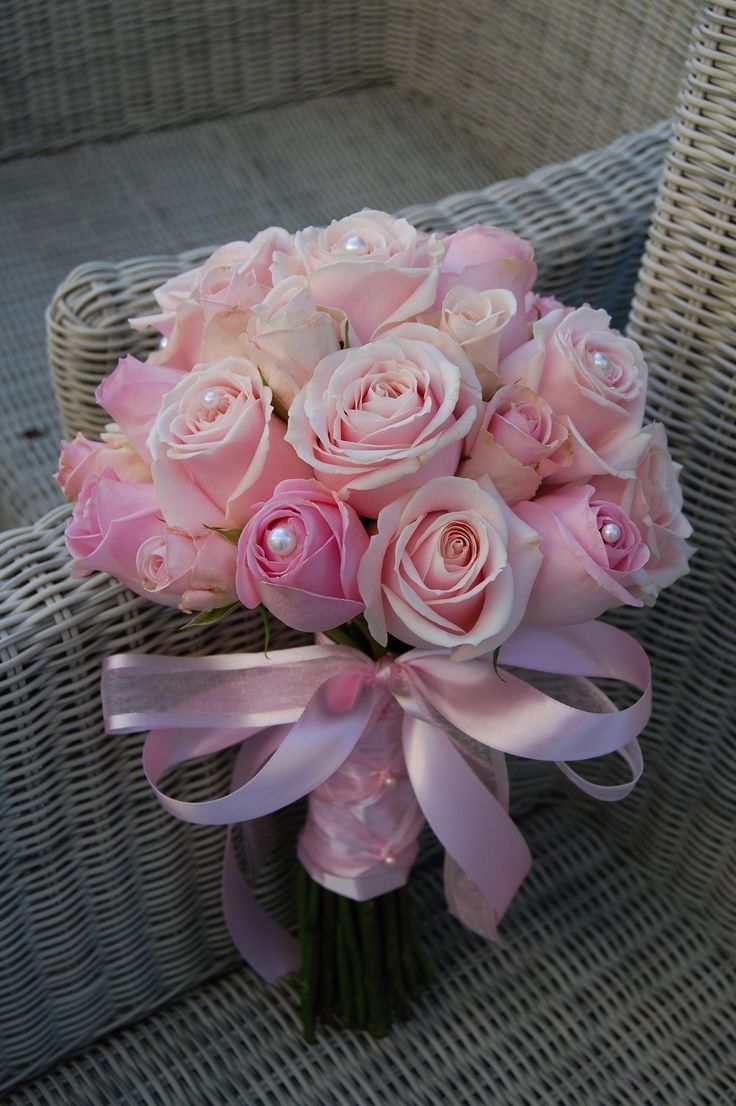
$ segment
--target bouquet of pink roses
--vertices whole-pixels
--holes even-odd
[[[313,1039],[316,1015],[384,1034],[392,1008],[402,1018],[429,972],[403,892],[425,820],[446,848],[445,884],[449,907],[467,926],[491,936],[531,863],[527,847],[509,816],[505,753],[556,761],[573,782],[598,798],[617,799],[629,792],[641,769],[637,737],[649,714],[649,674],[645,654],[625,633],[595,620],[611,607],[649,604],[687,569],[689,527],[662,425],[643,425],[647,369],[638,345],[612,329],[606,312],[533,294],[536,271],[531,244],[499,228],[474,226],[448,236],[422,233],[404,220],[367,209],[323,228],[267,229],[249,242],[233,242],[156,291],[160,312],[131,322],[161,332],[161,344],[145,363],[125,357],[96,393],[112,420],[100,442],[63,442],[58,482],[75,506],[66,534],[75,575],[106,571],[140,594],[195,615],[194,622],[247,617],[243,608],[318,637],[315,644],[271,653],[192,658],[121,656],[107,661],[103,691],[109,732],[150,729],[143,762],[153,789],[169,811],[196,823],[244,824],[308,794],[308,814],[300,839],[300,946],[261,909],[241,871],[229,831],[223,885],[224,908],[237,946],[261,974],[271,979],[301,964],[305,1035]],[[642,695],[626,710],[588,710],[563,704],[514,673],[514,667],[573,676],[619,678],[637,686]],[[231,793],[202,803],[182,803],[156,786],[168,767],[238,743]],[[632,782],[609,787],[588,783],[565,763],[618,751],[632,771]]]

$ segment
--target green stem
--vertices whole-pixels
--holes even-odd
[[[320,936],[321,953],[320,958],[320,982],[319,1005],[320,1019],[323,1024],[327,1024],[331,1021],[334,1007],[336,956],[337,952],[336,943],[337,936],[336,927],[336,896],[328,890],[320,888],[322,922]]]
[[[408,1021],[411,1016],[411,1006],[406,990],[402,973],[400,933],[397,898],[396,892],[390,892],[380,897],[381,916],[384,941],[386,970],[391,994],[399,1021]]]
[[[336,947],[336,959],[338,990],[342,1023],[348,1029],[353,1027],[353,1012],[354,1006],[351,983],[352,985],[346,929],[341,908],[342,897],[337,897]]]
[[[356,1023],[358,1028],[365,1028],[367,1024],[367,1015],[363,960],[359,943],[355,918],[356,906],[352,901],[340,895],[338,902],[339,920],[344,933],[354,999]]]
[[[318,985],[319,947],[319,920],[320,890],[319,885],[312,881],[305,869],[299,866],[299,927],[302,958],[301,987],[301,1014],[305,1040],[309,1043],[316,1042],[316,1008]]]
[[[368,1013],[368,1029],[373,1037],[378,1039],[387,1035],[389,1018],[382,964],[380,938],[376,914],[376,900],[369,900],[358,904],[358,909],[364,964],[364,974]]]
[[[397,892],[401,930],[402,955],[413,996],[417,994],[423,985],[429,983],[432,977],[432,966],[431,961],[421,944],[416,933],[410,896],[406,887],[402,887]],[[411,981],[414,981],[414,988],[411,987]]]

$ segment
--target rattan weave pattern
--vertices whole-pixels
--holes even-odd
[[[5,9],[0,61],[5,74],[4,126],[0,157],[53,149],[74,143],[186,123],[387,81],[443,104],[454,124],[468,126],[493,148],[505,176],[526,172],[548,161],[567,158],[670,114],[697,0],[610,0],[592,5],[583,0],[518,0],[513,4],[460,0],[447,4],[432,0],[247,0],[212,0],[206,6],[193,0],[126,0],[112,6],[102,0],[66,0],[62,5],[33,0],[10,0]]]
[[[736,626],[736,252],[733,247],[736,224],[736,3],[708,4],[697,27],[631,317],[631,334],[642,344],[650,369],[649,416],[665,421],[675,455],[683,464],[683,487],[698,549],[689,576],[660,602],[636,631],[655,661],[658,677],[658,700],[647,743],[649,770],[647,785],[632,801],[628,818],[622,810],[609,812],[623,842],[637,849],[652,875],[667,883],[677,882],[681,896],[699,915],[711,917],[732,949],[736,940]]]
[[[734,967],[709,936],[680,919],[673,896],[652,891],[636,868],[613,857],[592,825],[564,805],[535,812],[523,822],[537,859],[528,884],[512,910],[503,947],[493,947],[465,932],[443,910],[440,872],[431,864],[417,872],[414,887],[424,938],[438,967],[437,978],[413,1021],[379,1043],[325,1031],[316,1045],[305,1049],[298,1024],[294,982],[265,987],[246,968],[206,985],[140,1023],[100,1041],[84,1053],[6,1097],[7,1106],[245,1106],[466,1106],[731,1106],[735,1088]]]
[[[523,180],[500,181],[483,190],[457,194],[435,204],[415,205],[402,212],[419,226],[453,230],[477,221],[507,226],[533,241],[540,266],[540,286],[575,303],[587,299],[612,311],[621,323],[625,320],[666,140],[667,125],[661,124],[645,133],[627,136],[605,148],[537,171]],[[132,332],[124,320],[151,307],[151,291],[168,275],[196,264],[203,251],[194,251],[177,258],[153,257],[115,264],[88,264],[75,269],[57,290],[46,317],[53,385],[66,432],[98,436],[106,417],[94,402],[94,388],[125,352],[143,353],[155,336]]]

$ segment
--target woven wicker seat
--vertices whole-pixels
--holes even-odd
[[[220,831],[177,823],[158,808],[140,774],[140,737],[110,740],[102,735],[98,690],[100,657],[116,651],[203,652],[255,647],[259,632],[248,620],[179,635],[177,614],[146,603],[105,578],[70,581],[61,537],[67,507],[0,538],[0,617],[2,660],[0,764],[0,1085],[8,1085],[7,1106],[133,1106],[277,1104],[361,1106],[365,1103],[592,1106],[723,1106],[736,1100],[736,969],[732,948],[736,932],[733,601],[736,518],[733,495],[736,266],[732,249],[733,197],[724,186],[736,158],[736,0],[707,8],[698,26],[631,318],[632,331],[645,348],[652,374],[650,417],[664,419],[684,470],[687,506],[700,548],[689,575],[646,614],[628,620],[653,657],[657,696],[654,718],[643,739],[648,771],[642,785],[627,802],[602,809],[539,769],[516,765],[515,812],[536,856],[535,866],[504,924],[505,946],[490,946],[460,928],[444,911],[437,851],[426,848],[415,879],[424,933],[439,975],[413,1021],[381,1044],[328,1032],[309,1050],[300,1041],[293,980],[268,989],[238,963],[224,931],[219,902]],[[588,297],[624,314],[663,138],[657,131],[536,174],[407,212],[421,224],[453,227],[478,219],[506,222],[536,241],[545,287],[572,299]],[[91,384],[131,341],[123,319],[149,301],[151,287],[188,261],[173,257],[80,269],[59,294],[49,320],[54,363],[77,367],[56,387],[90,432],[100,421],[89,397]],[[288,842],[299,811],[279,819],[280,850],[260,889],[265,901],[289,919]],[[223,789],[228,765],[206,763],[186,776],[192,798]]]
[[[586,3],[581,0],[530,0],[510,5],[484,0],[370,0],[220,0],[205,4],[191,0],[63,0],[8,0],[0,40],[0,295],[3,341],[0,347],[0,378],[6,403],[0,411],[0,526],[28,523],[61,500],[47,474],[54,468],[60,426],[45,371],[43,311],[64,274],[84,261],[179,251],[250,235],[271,222],[295,227],[325,221],[366,204],[392,210],[485,185],[608,143],[627,131],[640,131],[670,115],[696,0]],[[646,195],[651,196],[651,158],[646,158]]]

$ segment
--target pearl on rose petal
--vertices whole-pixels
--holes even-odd
[[[612,374],[612,371],[610,359],[606,354],[601,351],[595,351],[591,357],[592,365],[599,371],[609,378]]]
[[[297,543],[297,539],[293,530],[289,527],[285,525],[279,525],[270,530],[266,538],[266,544],[272,553],[282,556],[287,556],[295,550]]]
[[[394,790],[398,783],[398,777],[391,772],[387,772],[383,778],[383,787],[387,790]]]
[[[621,539],[622,533],[621,527],[618,524],[609,522],[602,527],[600,532],[603,541],[609,544],[613,544]]]
[[[364,238],[359,235],[351,235],[343,242],[343,249],[348,252],[358,254],[363,254],[368,251],[368,246]]]
[[[164,349],[168,346],[169,341],[168,337],[162,336],[159,343],[159,349]]]
[[[383,859],[383,863],[388,867],[394,867],[397,862],[397,857],[392,853],[390,852],[385,855]]]
[[[201,400],[203,406],[208,409],[212,409],[219,403],[220,395],[216,389],[207,389],[203,394]]]

